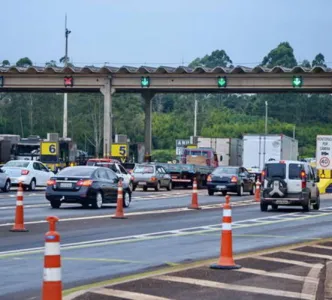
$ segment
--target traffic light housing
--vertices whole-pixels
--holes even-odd
[[[148,76],[142,76],[141,79],[141,86],[142,88],[146,88],[150,86],[150,77]]]
[[[71,76],[65,76],[64,79],[64,86],[67,87],[73,87],[74,83],[73,77]]]
[[[217,83],[218,83],[218,87],[223,88],[225,88],[227,85],[227,77],[225,76],[218,76]]]

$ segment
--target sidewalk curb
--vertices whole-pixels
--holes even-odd
[[[95,289],[107,286],[112,286],[116,284],[120,284],[130,282],[136,280],[143,279],[158,275],[164,275],[168,273],[187,270],[192,268],[205,266],[215,262],[217,258],[212,258],[214,259],[209,259],[197,261],[192,263],[186,263],[180,264],[176,266],[166,267],[151,271],[142,272],[137,274],[129,275],[99,282],[76,287],[63,291],[64,300],[73,300],[77,297],[89,291],[93,291]],[[315,244],[326,242],[331,242],[332,238],[326,238],[322,239],[316,239],[318,240],[296,243],[282,246],[244,253],[234,255],[234,259],[239,259],[272,253],[284,250],[287,250],[299,247],[308,246]],[[332,280],[332,261],[329,268],[330,272],[330,283]],[[332,300],[332,298],[324,298],[327,300]],[[331,284],[331,296],[332,294],[332,282]]]

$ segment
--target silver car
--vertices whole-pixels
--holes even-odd
[[[133,178],[134,176],[133,183],[133,191],[138,187],[143,187],[144,192],[149,188],[154,188],[157,192],[163,187],[170,191],[172,188],[172,182],[171,177],[162,166],[151,164],[136,164],[132,174]]]
[[[11,182],[9,176],[3,171],[5,170],[0,169],[0,189],[4,192],[9,192],[11,188]]]

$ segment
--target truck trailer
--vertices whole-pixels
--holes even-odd
[[[298,141],[295,139],[282,134],[260,135],[251,134],[243,135],[243,166],[250,171],[250,169],[254,169],[258,170],[258,173],[262,171],[266,162],[273,160],[279,161],[280,160],[298,160]]]

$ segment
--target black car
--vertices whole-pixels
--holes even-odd
[[[208,193],[211,197],[216,192],[221,192],[225,196],[228,192],[232,192],[236,193],[240,196],[242,196],[244,192],[248,192],[253,196],[255,192],[255,183],[254,179],[245,168],[241,167],[227,167],[222,166],[216,168],[208,177],[207,181]]]
[[[47,183],[46,194],[46,199],[50,201],[52,208],[59,208],[62,203],[78,203],[87,208],[91,205],[94,208],[101,208],[103,204],[110,203],[116,203],[117,199],[118,183],[120,179],[113,171],[108,168],[93,166],[76,166],[65,168],[55,176],[51,177]],[[128,185],[123,182],[123,203],[124,207],[129,207],[131,200],[131,192]]]

